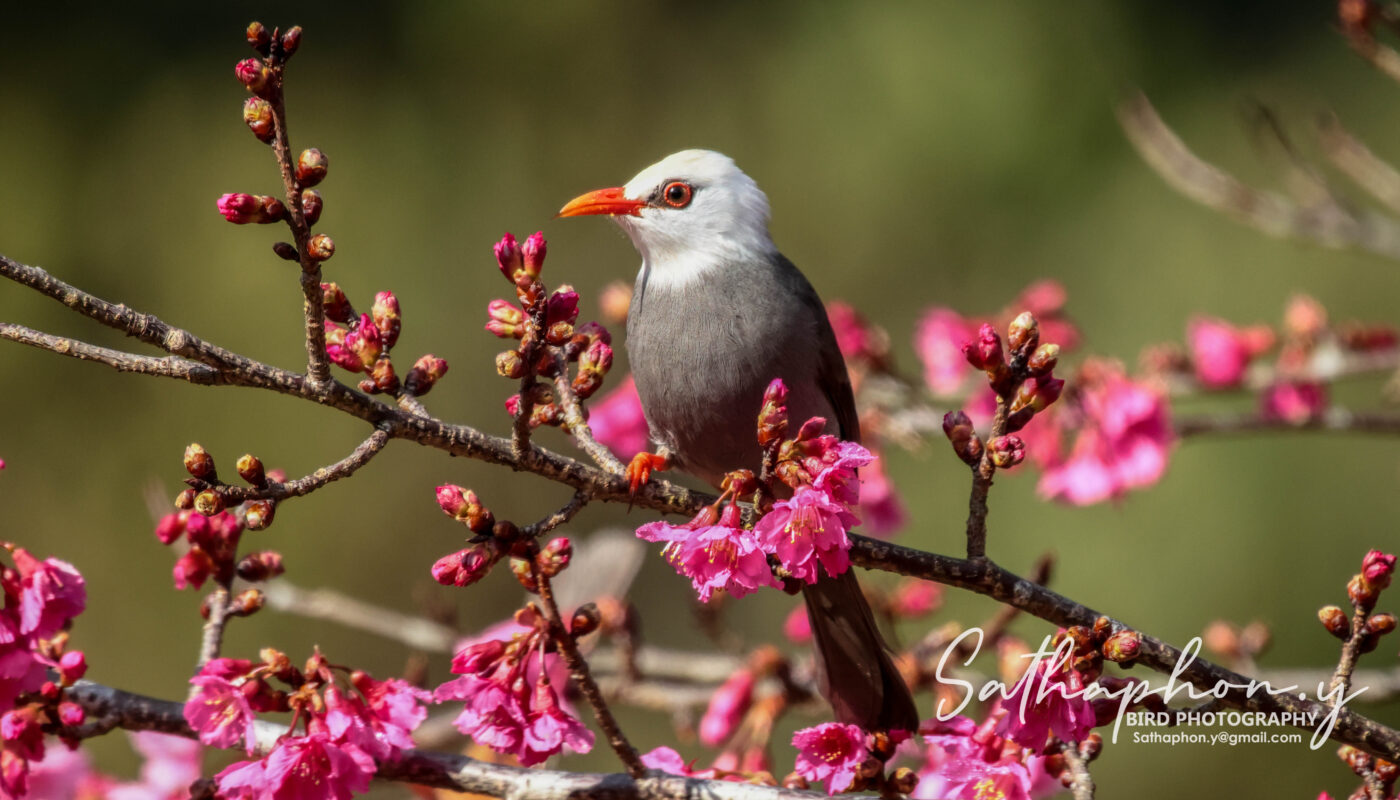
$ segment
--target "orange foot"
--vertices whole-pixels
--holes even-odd
[[[667,453],[656,453],[640,452],[633,457],[627,467],[626,474],[629,484],[630,495],[634,497],[641,487],[648,482],[653,471],[662,471],[671,468],[671,459]]]

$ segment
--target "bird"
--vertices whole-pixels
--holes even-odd
[[[594,190],[569,201],[558,217],[606,215],[618,223],[642,257],[626,324],[626,348],[637,391],[657,454],[640,454],[628,476],[645,481],[651,467],[680,469],[718,488],[726,473],[743,467],[758,473],[762,457],[754,425],[767,386],[776,377],[785,381],[789,414],[796,422],[819,416],[828,420],[826,431],[851,442],[860,440],[859,420],[847,369],[822,301],[806,277],[776,247],[769,232],[770,206],[765,192],[728,157],[716,151],[694,149],[677,152],[642,170],[623,186]],[[910,691],[894,663],[852,569],[837,576],[826,575],[803,589],[817,653],[818,687],[840,721],[867,730],[918,730],[919,718]]]

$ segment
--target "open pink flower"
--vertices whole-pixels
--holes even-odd
[[[249,755],[256,751],[256,738],[253,724],[255,716],[249,701],[240,688],[221,675],[211,674],[206,664],[206,669],[189,681],[198,689],[184,706],[184,718],[198,735],[201,742],[212,747],[226,748],[242,742]]]
[[[1159,388],[1127,378],[1118,364],[1092,360],[1081,368],[1079,403],[1082,414],[1082,426],[1067,458],[1051,460],[1047,466],[1038,487],[1042,495],[1081,506],[1120,496],[1127,491],[1156,483],[1165,472],[1170,447],[1174,440],[1165,394]]]
[[[1054,669],[1054,659],[1041,662],[1018,681],[1001,704],[1008,712],[998,724],[996,732],[1036,752],[1044,750],[1050,733],[1066,742],[1081,742],[1088,736],[1094,726],[1096,717],[1091,703],[1083,695],[1085,687],[1078,673],[1072,669]]]
[[[46,638],[61,630],[66,623],[84,610],[86,601],[85,580],[71,564],[54,558],[47,558],[40,562],[23,548],[15,548],[13,558],[21,579],[19,632],[41,638]]]
[[[795,765],[795,771],[810,781],[825,781],[828,796],[848,789],[854,780],[857,768],[866,757],[865,736],[859,726],[839,723],[826,723],[797,731],[791,743],[799,750]]]
[[[918,770],[920,781],[910,796],[919,800],[984,800],[989,797],[1004,800],[1030,800],[1049,797],[1063,791],[1061,784],[1045,770],[1045,757],[1031,754],[1014,743],[993,733],[996,718],[989,718],[981,727],[966,717],[959,716],[945,722],[934,719],[926,721],[920,729],[926,745],[925,762]]]
[[[889,478],[883,466],[883,459],[876,458],[860,472],[860,507],[865,525],[864,531],[870,535],[885,536],[900,530],[907,520],[908,515],[894,484]]]
[[[628,375],[618,387],[589,404],[588,422],[596,440],[608,447],[617,457],[625,461],[647,448],[649,440],[649,430],[632,376]]]
[[[715,769],[694,770],[694,762],[687,762],[671,747],[659,746],[648,752],[640,755],[640,759],[645,766],[649,768],[684,777],[693,777],[707,779],[715,777]]]
[[[558,698],[551,685],[545,682],[536,684],[532,707],[528,715],[523,737],[523,747],[518,754],[519,761],[526,766],[537,764],[558,753],[566,746],[574,753],[586,753],[591,751],[595,735],[576,718],[561,708]]]
[[[323,730],[306,735],[285,738],[262,760],[235,763],[215,776],[220,796],[232,800],[347,800],[367,790],[370,780],[377,768],[373,758],[352,745],[333,743]]]
[[[118,784],[112,787],[102,796],[107,800],[185,800],[189,795],[189,785],[202,776],[201,757],[202,749],[199,743],[182,737],[147,731],[129,734],[133,748],[144,757],[139,782]]]
[[[813,584],[819,579],[818,562],[830,576],[840,575],[849,568],[849,550],[851,543],[846,531],[858,523],[858,519],[824,491],[807,486],[799,487],[791,499],[778,501],[771,510],[760,519],[754,529],[764,550],[775,554],[784,568],[800,580]]]

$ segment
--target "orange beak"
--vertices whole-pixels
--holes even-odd
[[[624,187],[612,187],[589,192],[571,200],[558,212],[557,217],[568,217],[588,215],[622,215],[639,216],[641,209],[645,207],[645,201],[628,199],[624,195]]]

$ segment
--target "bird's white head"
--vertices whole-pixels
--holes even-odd
[[[593,191],[572,200],[560,211],[558,216],[609,215],[623,228],[643,257],[643,268],[652,270],[651,280],[676,285],[687,283],[713,269],[742,264],[777,253],[768,231],[769,207],[766,195],[729,157],[717,152],[697,149],[678,152],[643,170],[624,186]]]

